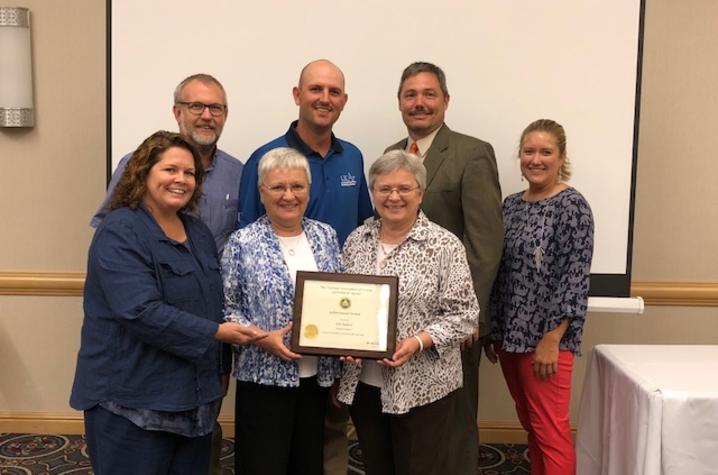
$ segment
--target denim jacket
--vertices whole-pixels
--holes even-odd
[[[141,408],[162,411],[181,411],[192,409],[222,397],[221,372],[229,372],[229,357],[222,358],[223,346],[213,338],[222,319],[222,290],[215,244],[209,229],[201,221],[186,215],[181,215],[188,238],[189,248],[168,238],[148,212],[141,207],[137,209],[123,208],[111,212],[96,231],[89,252],[87,276],[84,291],[84,318],[75,378],[70,403],[73,408],[84,410],[104,401],[112,401],[126,408]]]

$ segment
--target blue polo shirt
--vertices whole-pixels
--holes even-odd
[[[352,231],[373,213],[364,171],[363,157],[359,149],[350,143],[336,138],[333,134],[330,150],[324,158],[301,140],[296,132],[297,121],[293,121],[285,134],[257,149],[245,163],[242,175],[239,196],[239,217],[238,228],[242,228],[253,222],[266,213],[265,209],[260,200],[258,185],[258,164],[263,155],[273,149],[281,147],[291,147],[305,155],[309,162],[312,179],[310,197],[305,217],[324,222],[334,227],[341,246]]]

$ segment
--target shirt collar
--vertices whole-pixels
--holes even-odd
[[[407,240],[422,241],[426,240],[429,236],[429,231],[430,221],[420,209],[417,219],[412,228],[407,236]],[[365,225],[364,236],[367,238],[375,240],[379,240],[379,235],[381,224],[381,219],[376,219]]]
[[[407,142],[406,151],[410,151],[412,143],[416,143],[419,150],[419,156],[423,159],[431,146],[435,138],[441,127],[439,127],[428,135],[422,138],[415,141],[408,136]]]
[[[298,120],[294,120],[290,125],[285,137],[289,146],[299,151],[306,156],[312,155],[314,154],[319,155],[319,153],[313,150],[305,143],[301,139],[296,131]],[[336,153],[340,153],[343,152],[343,148],[340,142],[336,138],[332,132],[331,137],[331,144],[330,149]]]
[[[166,235],[158,223],[144,204],[140,204],[135,212],[139,212],[148,229],[153,236],[153,238],[159,241],[165,241],[173,243],[176,243]],[[188,224],[187,217],[190,213],[187,211],[180,211],[178,214],[184,225],[188,240],[194,239],[193,231]]]

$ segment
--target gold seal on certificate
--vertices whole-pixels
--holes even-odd
[[[303,335],[305,339],[313,339],[317,337],[319,331],[316,325],[310,324],[309,324],[304,327]]]
[[[390,357],[394,351],[396,340],[396,319],[398,278],[393,276],[380,276],[298,271],[297,278],[294,311],[294,322],[291,343],[294,352],[309,354],[351,356],[367,358],[379,358]]]

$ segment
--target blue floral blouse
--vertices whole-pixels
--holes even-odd
[[[247,325],[253,324],[264,330],[271,331],[284,327],[292,321],[294,296],[294,287],[277,238],[266,215],[253,223],[233,233],[226,244],[222,259],[222,272],[225,300],[225,320]],[[298,362],[283,360],[255,345],[246,345],[234,347],[234,376],[241,381],[283,387],[299,387]],[[302,224],[313,253],[319,272],[343,272],[341,254],[335,231],[329,225],[304,217]],[[339,375],[339,362],[335,358],[319,357],[317,379],[320,386],[330,387]],[[290,333],[285,338],[285,344],[289,345]]]
[[[591,210],[585,198],[576,190],[569,187],[556,195],[537,202],[524,201],[521,192],[508,196],[503,203],[505,234],[503,256],[491,296],[492,338],[500,343],[505,351],[517,353],[532,352],[544,334],[556,328],[564,318],[569,320],[568,328],[560,343],[560,349],[579,354],[587,306],[590,270],[593,252],[593,238],[594,224]]]

